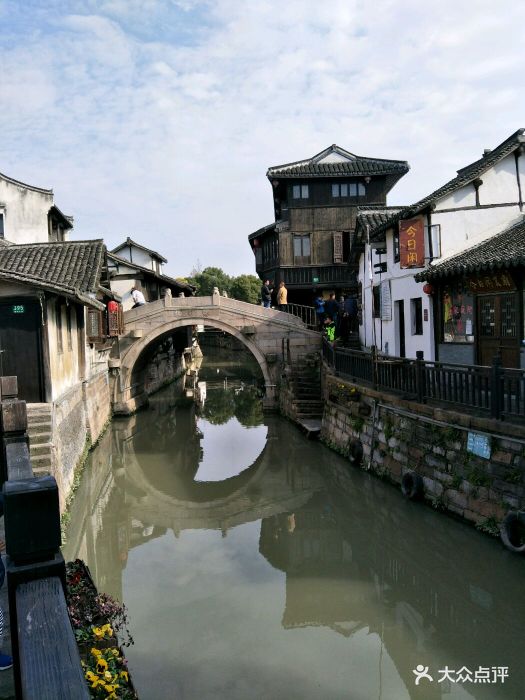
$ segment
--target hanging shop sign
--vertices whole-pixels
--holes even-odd
[[[423,268],[425,264],[424,227],[422,219],[410,219],[408,220],[400,220],[399,226],[400,268]]]
[[[495,272],[476,276],[468,279],[468,286],[472,292],[481,293],[488,293],[510,291],[515,291],[516,287],[511,275],[507,272],[503,271],[501,272]]]
[[[383,280],[380,285],[380,314],[381,320],[388,321],[392,320],[392,304],[391,295],[390,280]]]

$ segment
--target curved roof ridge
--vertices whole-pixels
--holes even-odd
[[[12,184],[26,188],[35,191],[45,194],[53,195],[53,189],[48,189],[35,186],[15,179],[0,172],[0,177],[4,179]]]

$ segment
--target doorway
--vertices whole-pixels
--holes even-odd
[[[395,320],[396,336],[396,350],[399,357],[406,357],[405,338],[405,323],[404,300],[397,300],[395,303],[395,314],[396,322]]]
[[[42,343],[41,332],[42,320],[40,303],[21,298],[8,301],[0,301],[0,375],[5,376],[18,376],[18,398],[29,403],[45,402],[42,360]]]
[[[519,368],[520,353],[518,333],[518,325],[519,312],[518,295],[514,293],[477,296],[477,305],[478,330],[477,337],[477,360],[479,364],[487,366],[492,364],[494,356],[499,353],[504,367]]]

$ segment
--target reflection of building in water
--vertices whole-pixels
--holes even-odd
[[[450,538],[436,530],[431,548],[427,541],[428,530],[419,528],[421,513],[406,512],[400,507],[395,514],[379,507],[372,494],[359,493],[337,502],[322,491],[301,508],[262,520],[260,551],[274,567],[286,572],[286,601],[281,624],[287,629],[311,626],[325,626],[347,637],[363,629],[378,635],[382,652],[391,658],[411,698],[439,698],[451,691],[449,685],[434,683],[421,688],[415,687],[413,669],[421,662],[437,670],[446,667],[459,670],[463,665],[475,672],[479,666],[508,666],[514,675],[512,687],[522,688],[525,681],[520,646],[513,646],[508,640],[521,638],[515,605],[522,607],[519,587],[509,581],[502,584],[501,574],[469,554],[468,538],[451,548]],[[498,697],[493,685],[469,684],[468,691],[473,697],[491,699]],[[465,559],[472,557],[472,567],[465,566]]]
[[[298,466],[283,466],[283,447],[278,439],[279,418],[267,416],[268,435],[264,449],[254,462],[236,476],[213,482],[200,482],[195,479],[201,458],[201,438],[194,405],[177,407],[175,393],[155,396],[148,412],[116,421],[93,455],[91,478],[84,481],[84,492],[80,492],[73,506],[72,521],[66,555],[79,556],[86,560],[100,589],[122,599],[122,572],[126,565],[129,550],[165,533],[171,528],[176,537],[184,529],[218,529],[226,535],[230,528],[303,506],[322,485],[321,476],[302,465],[301,453],[309,447],[292,425],[285,425],[290,437],[286,441],[287,446],[298,458]],[[260,405],[259,397],[252,393],[252,401]]]

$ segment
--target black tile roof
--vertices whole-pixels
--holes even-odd
[[[25,244],[4,246],[0,247],[0,279],[26,284],[75,298],[84,303],[100,308],[103,306],[89,295],[95,295],[98,290],[105,251],[103,240]]]
[[[127,237],[126,241],[118,246],[111,250],[112,253],[118,254],[119,251],[126,247],[131,246],[135,247],[148,253],[153,257],[164,263],[167,263],[167,259],[165,258],[157,252],[142,245],[134,241],[129,237]]]
[[[356,229],[358,225],[363,228],[367,225],[372,229],[386,222],[395,214],[401,211],[403,209],[402,205],[397,207],[393,206],[387,207],[375,206],[377,207],[359,207],[356,220]]]
[[[525,215],[518,221],[501,232],[445,260],[437,262],[415,276],[415,281],[436,280],[440,278],[460,275],[475,272],[487,271],[515,266],[525,266]]]
[[[286,164],[270,167],[267,172],[267,178],[274,178],[333,177],[388,175],[397,175],[397,179],[409,171],[409,166],[406,161],[402,161],[372,158],[358,156],[334,144],[311,158]],[[324,163],[318,162],[331,153],[336,153],[348,160]]]
[[[164,284],[175,287],[179,292],[186,291],[193,295],[196,289],[193,285],[185,284],[175,279],[163,274],[160,274],[149,268],[144,267],[126,259],[118,256],[112,252],[107,252],[107,259],[117,265],[124,265],[135,269],[151,277]]]
[[[388,228],[399,220],[409,218],[424,210],[446,195],[450,194],[473,181],[498,162],[509,155],[518,148],[525,144],[525,129],[520,128],[494,149],[488,152],[480,159],[457,171],[457,176],[427,196],[415,203],[403,209],[387,221],[380,224],[373,232],[371,238],[375,239]]]

